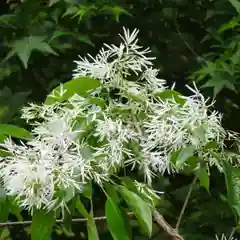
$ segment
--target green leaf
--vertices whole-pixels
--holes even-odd
[[[31,239],[34,240],[50,240],[51,238],[52,229],[55,221],[55,216],[53,211],[49,212],[46,212],[42,210],[39,210],[34,213],[32,218],[31,233]]]
[[[182,104],[186,103],[185,102],[185,99],[181,98],[181,94],[178,92],[174,90],[166,90],[162,92],[158,92],[154,93],[154,96],[158,97],[164,100],[167,99],[174,99],[177,103]]]
[[[95,222],[92,214],[90,215],[89,215],[87,223],[88,239],[89,240],[99,240],[99,238]]]
[[[118,23],[119,21],[119,19],[120,15],[125,14],[123,15],[133,16],[130,13],[121,7],[119,6],[105,6],[99,11],[109,12],[109,13],[114,15],[115,17],[115,19]]]
[[[151,206],[156,206],[160,201],[160,199],[158,195],[154,193],[150,187],[145,184],[139,183],[135,180],[130,179],[132,178],[126,177],[122,177],[121,180],[122,184],[129,190],[135,193],[142,199]]]
[[[195,147],[194,146],[191,146],[187,147],[183,149],[179,152],[177,157],[176,158],[176,167],[178,168],[182,166],[182,164],[186,162],[189,157],[193,156],[195,149]]]
[[[25,129],[23,128],[12,125],[6,124],[0,124],[0,135],[2,135],[2,134],[18,138],[23,139],[24,139],[28,140],[32,138],[31,133]]]
[[[76,200],[76,207],[79,212],[86,218],[88,218],[89,214],[84,205],[79,198]]]
[[[9,53],[5,59],[6,60],[7,60],[16,54],[19,57],[23,64],[26,69],[27,67],[29,58],[30,58],[32,52],[35,50],[45,53],[48,53],[56,55],[58,54],[45,42],[45,37],[39,36],[28,36],[30,37],[26,37],[20,40],[16,40],[12,45],[12,49]]]
[[[93,191],[92,187],[92,183],[90,182],[88,182],[88,183],[84,185],[84,191],[82,192],[83,196],[89,199],[93,198],[92,197],[92,191]]]
[[[209,176],[207,171],[206,170],[206,169],[201,168],[197,173],[198,178],[200,181],[200,186],[204,187],[209,193],[209,181],[210,183],[209,178]]]
[[[108,198],[106,202],[105,209],[107,220],[108,227],[114,240],[129,240],[128,233],[126,229],[125,228],[124,218],[123,218],[120,210],[118,207],[117,203],[115,202],[113,198]]]
[[[93,79],[89,77],[80,77],[69,81],[62,85],[56,88],[48,95],[46,101],[45,99],[45,104],[51,104],[57,102],[61,102],[68,99],[74,95],[74,94],[78,94],[84,97],[90,94],[88,93],[101,85],[100,81]]]
[[[152,231],[152,213],[151,209],[147,203],[135,193],[122,186],[119,186],[118,188],[121,194],[125,201],[135,214],[138,221],[143,230],[147,233],[150,238]]]
[[[88,239],[91,240],[99,240],[98,232],[97,229],[94,218],[93,210],[93,206],[92,199],[90,200],[91,206],[91,210],[88,217],[87,223]]]
[[[238,0],[228,0],[239,14],[240,14],[240,1]]]
[[[212,87],[214,92],[214,97],[218,96],[217,95],[222,89],[227,88],[231,90],[236,92],[236,89],[233,83],[228,79],[222,78],[220,74],[216,73],[211,79],[201,86],[203,88]]]
[[[50,0],[49,2],[49,6],[51,6],[59,2],[60,1],[62,0]]]
[[[230,164],[226,162],[224,162],[224,169],[225,179],[227,190],[228,203],[229,203],[233,210],[235,214],[236,218],[236,222],[239,222],[240,216],[240,194],[239,190],[240,180],[240,169],[236,167],[234,167]]]

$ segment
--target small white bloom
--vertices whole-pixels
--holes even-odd
[[[215,235],[216,240],[239,240],[237,238],[231,237],[232,238],[226,237],[223,233],[221,236]]]

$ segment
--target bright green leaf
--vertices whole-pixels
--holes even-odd
[[[32,138],[31,133],[25,129],[23,128],[12,125],[6,124],[0,124],[0,135],[2,135],[2,134],[18,138],[23,139],[24,139],[28,140]]]
[[[122,186],[119,186],[119,190],[121,194],[125,201],[135,214],[138,221],[143,230],[147,233],[150,238],[152,231],[152,213],[151,209],[147,203],[135,193]]]
[[[52,230],[55,220],[55,216],[53,211],[49,212],[46,212],[42,210],[39,210],[34,213],[32,218],[31,235],[31,239],[34,240],[50,240],[51,238]]]
[[[154,96],[158,97],[164,100],[167,99],[174,99],[177,103],[182,104],[186,103],[185,102],[185,99],[181,98],[181,94],[174,90],[168,90],[170,89],[166,90],[162,92],[158,92],[154,93]]]
[[[107,220],[108,227],[114,240],[129,240],[128,233],[126,229],[125,228],[124,218],[123,218],[120,210],[117,205],[117,203],[112,199],[114,198],[108,198],[106,202],[105,209]]]
[[[200,186],[204,187],[209,193],[209,176],[207,171],[206,170],[206,169],[201,168],[198,172],[197,174],[198,178],[200,181]]]
[[[78,94],[82,96],[86,96],[90,93],[89,92],[93,90],[101,85],[100,81],[93,79],[89,77],[81,77],[73,79],[67,82],[61,86],[59,86],[56,88],[48,95],[46,101],[45,99],[45,104],[50,104],[54,103],[58,101],[59,102],[66,100],[73,96],[74,94]]]

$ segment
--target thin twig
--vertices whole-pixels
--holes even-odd
[[[181,221],[185,211],[191,195],[193,188],[194,184],[196,183],[197,177],[198,176],[195,176],[191,185],[188,192],[182,208],[180,214],[175,228],[177,232],[178,232]]]
[[[200,58],[200,57],[196,52],[189,44],[184,37],[180,30],[180,28],[177,22],[175,20],[175,24],[177,32],[182,40],[183,40],[184,43],[187,47],[192,53],[195,57]]]
[[[24,221],[14,222],[8,221],[10,222],[4,222],[0,223],[0,228],[9,226],[22,225],[31,225],[32,223],[32,221]],[[85,222],[89,219],[85,218],[74,218],[76,219],[72,219],[72,223],[83,222]],[[99,221],[106,220],[107,217],[105,216],[101,216],[97,217],[94,217],[95,222],[96,221]],[[59,223],[63,223],[64,219],[58,219],[54,222]],[[128,216],[132,216],[135,214],[132,212],[128,212],[127,214]]]

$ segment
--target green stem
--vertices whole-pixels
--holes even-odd
[[[194,184],[196,183],[197,177],[198,176],[195,176],[191,185],[188,192],[182,208],[180,214],[175,228],[177,232],[178,232],[180,224],[186,209],[188,203],[193,189]]]

